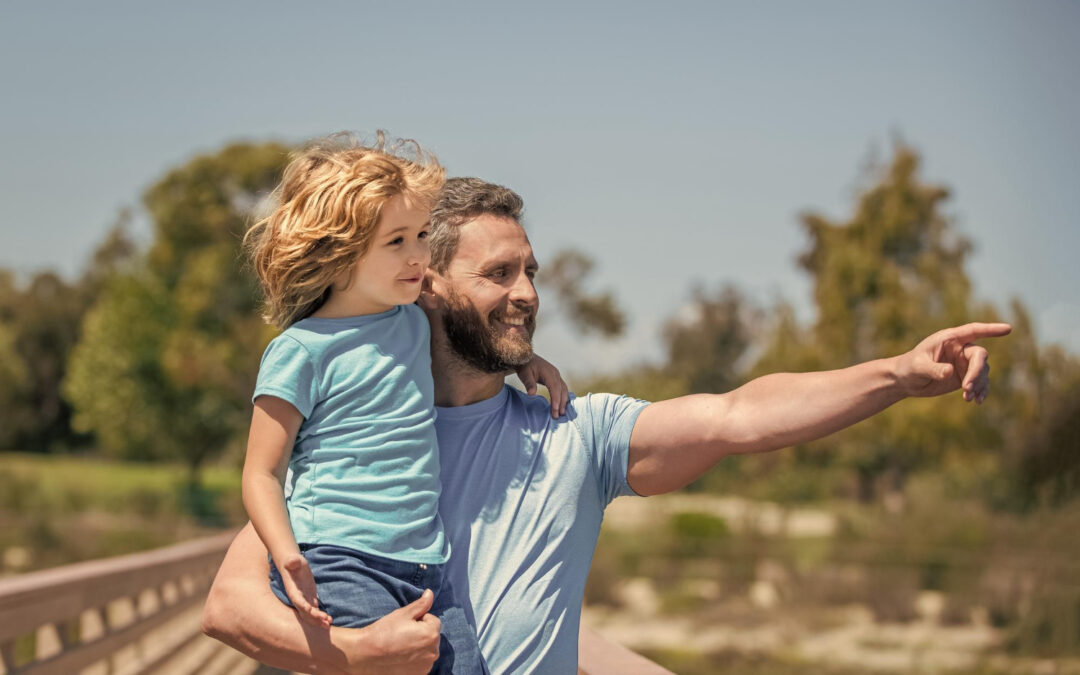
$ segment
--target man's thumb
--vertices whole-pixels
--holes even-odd
[[[945,380],[951,378],[954,373],[954,367],[950,364],[944,364],[938,363],[934,370],[934,376],[936,380]]]
[[[429,612],[433,604],[434,597],[433,593],[430,589],[426,589],[419,598],[397,611],[404,613],[410,619],[419,621]]]

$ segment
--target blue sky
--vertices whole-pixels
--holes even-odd
[[[853,2],[722,3],[468,3],[286,3],[6,2],[0,5],[0,203],[0,265],[25,273],[48,267],[75,274],[122,207],[137,205],[141,193],[170,167],[236,139],[295,141],[344,129],[369,133],[377,127],[422,141],[457,175],[476,175],[511,186],[525,196],[530,234],[541,261],[566,245],[580,247],[596,258],[595,288],[613,288],[632,319],[627,337],[612,344],[577,338],[548,302],[537,346],[570,371],[613,368],[657,354],[661,324],[688,301],[691,284],[736,283],[763,302],[783,294],[810,317],[809,282],[793,265],[805,242],[796,215],[809,208],[840,218],[850,213],[858,171],[872,152],[887,158],[893,137],[901,137],[924,153],[924,176],[953,188],[948,210],[977,247],[968,267],[978,296],[1002,306],[1017,295],[1032,307],[1042,335],[1080,351],[1080,222],[1080,2]]]

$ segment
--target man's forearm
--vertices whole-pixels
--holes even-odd
[[[343,644],[350,635],[337,628],[327,630],[310,626],[301,622],[293,611],[278,600],[270,591],[265,550],[250,524],[240,532],[229,550],[209,594],[203,616],[203,632],[262,662],[283,669],[320,675],[340,675],[347,672],[346,650]]]
[[[323,628],[302,623],[294,612],[275,597],[269,588],[267,552],[250,523],[236,537],[229,549],[209,593],[203,615],[203,632],[266,664],[290,670],[321,675],[399,673],[403,675],[420,675],[429,672],[438,655],[441,622],[430,613],[434,598],[432,591],[425,591],[420,598],[362,628]]]
[[[881,359],[840,370],[806,373],[784,373],[762,376],[724,395],[694,395],[652,404],[641,413],[632,433],[628,477],[631,487],[641,494],[656,494],[680,488],[693,481],[725,456],[774,450],[820,438],[876,414],[905,397],[895,380],[895,359]]]

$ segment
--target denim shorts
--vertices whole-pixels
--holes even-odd
[[[345,627],[363,627],[418,599],[426,588],[433,591],[435,598],[430,613],[441,620],[440,657],[431,672],[441,674],[475,675],[488,673],[479,650],[475,627],[471,625],[461,602],[444,573],[444,565],[404,562],[336,546],[300,544],[300,549],[311,569],[316,583],[320,607],[331,616],[334,625]],[[280,600],[290,606],[279,572],[271,560],[270,571],[271,589]]]

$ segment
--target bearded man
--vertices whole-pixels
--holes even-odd
[[[605,508],[616,496],[661,494],[684,487],[728,455],[770,451],[820,438],[868,417],[909,396],[935,396],[962,389],[965,400],[981,402],[989,391],[987,352],[972,341],[1009,333],[1008,324],[972,324],[935,333],[906,354],[829,372],[768,375],[727,393],[691,395],[654,404],[608,393],[571,398],[563,416],[553,420],[548,402],[505,385],[504,376],[529,359],[539,301],[533,282],[538,266],[521,222],[522,199],[509,189],[472,178],[450,179],[431,215],[431,264],[418,302],[429,317],[443,489],[440,510],[453,550],[446,574],[472,605],[466,609],[478,632],[481,649],[492,673],[576,673],[580,614],[586,580]],[[438,653],[439,621],[428,614],[430,594],[366,627],[315,629],[302,622],[269,592],[267,552],[249,524],[234,541],[211,590],[204,614],[204,631],[259,660],[283,668],[313,673],[427,672]]]

